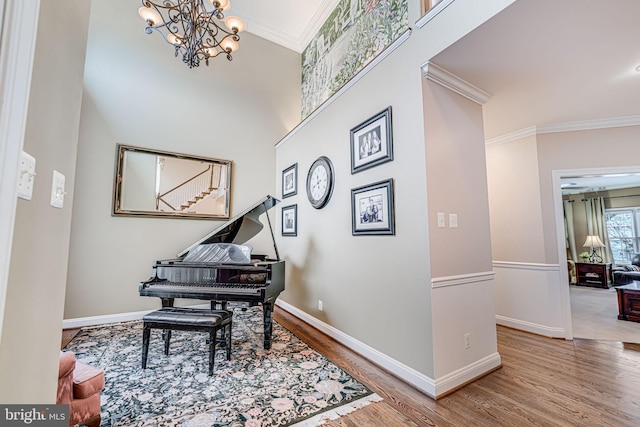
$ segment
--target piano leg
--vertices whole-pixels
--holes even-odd
[[[170,338],[171,338],[171,331],[169,330],[163,330],[162,334],[162,338],[164,342],[165,350],[164,348],[165,355],[168,355]],[[174,298],[161,298],[162,307],[173,307],[174,305]]]
[[[273,306],[274,306],[273,302],[263,302],[264,328],[264,349],[271,349],[272,329],[272,322]]]
[[[210,303],[210,306],[212,310],[227,310],[227,301],[213,301],[213,299]]]

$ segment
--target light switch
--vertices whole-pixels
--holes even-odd
[[[458,218],[457,214],[453,213],[450,213],[449,216],[449,227],[452,228],[458,228]]]
[[[27,200],[31,200],[32,198],[35,178],[35,167],[36,161],[34,157],[23,151],[21,157],[19,168],[18,185],[17,193],[18,197]]]
[[[440,228],[445,228],[445,214],[442,212],[438,212],[437,215],[437,227]]]
[[[52,186],[51,199],[51,206],[58,208],[63,208],[64,196],[67,193],[64,191],[65,185],[65,176],[54,169],[53,174]]]

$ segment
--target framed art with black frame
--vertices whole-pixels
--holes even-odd
[[[391,117],[391,107],[389,107],[350,130],[351,172],[353,174],[389,161],[393,160],[392,126]]]
[[[281,232],[282,236],[297,236],[297,204],[286,206],[287,207],[282,207],[282,223]]]
[[[297,194],[297,162],[286,169],[282,173],[282,197],[286,198]]]
[[[389,179],[357,188],[351,189],[352,227],[352,235],[395,235],[394,198],[393,180]]]

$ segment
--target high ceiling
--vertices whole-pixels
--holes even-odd
[[[302,52],[308,43],[335,7],[339,0],[275,0],[271,1],[259,0],[231,0],[232,9],[225,16],[236,15],[242,18],[247,24],[247,31],[266,39],[298,52]]]
[[[492,98],[484,107],[485,135],[488,139],[533,126],[636,116],[640,115],[640,73],[636,69],[640,64],[640,50],[637,45],[640,38],[640,0],[589,1],[581,0],[518,0],[499,14],[434,58],[434,62],[448,71],[491,94]]]
[[[634,123],[640,123],[640,24],[640,0],[587,1],[583,0],[517,0],[516,2],[431,60],[441,67],[492,95],[492,99],[484,106],[485,138],[490,139],[531,127],[589,121],[628,118]],[[339,0],[278,0],[274,2],[259,0],[232,0],[233,11],[248,21],[248,31],[295,50],[301,52]],[[639,176],[626,176],[608,182],[606,177],[585,177],[579,182],[572,178],[577,187],[602,188],[621,186],[620,180],[629,181],[628,186],[640,185]]]

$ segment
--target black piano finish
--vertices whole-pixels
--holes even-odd
[[[280,260],[269,217],[267,217],[277,259],[269,260],[263,255],[252,255],[252,264],[231,264],[183,261],[188,252],[201,244],[222,243],[243,244],[258,233],[263,227],[259,217],[280,201],[271,196],[267,196],[193,245],[179,253],[176,259],[155,261],[151,278],[139,284],[139,296],[148,296],[161,298],[162,306],[173,306],[175,298],[197,299],[211,301],[211,307],[226,306],[226,302],[243,302],[251,306],[262,305],[264,321],[264,349],[271,349],[272,322],[273,308],[276,300],[285,287],[285,262]]]

